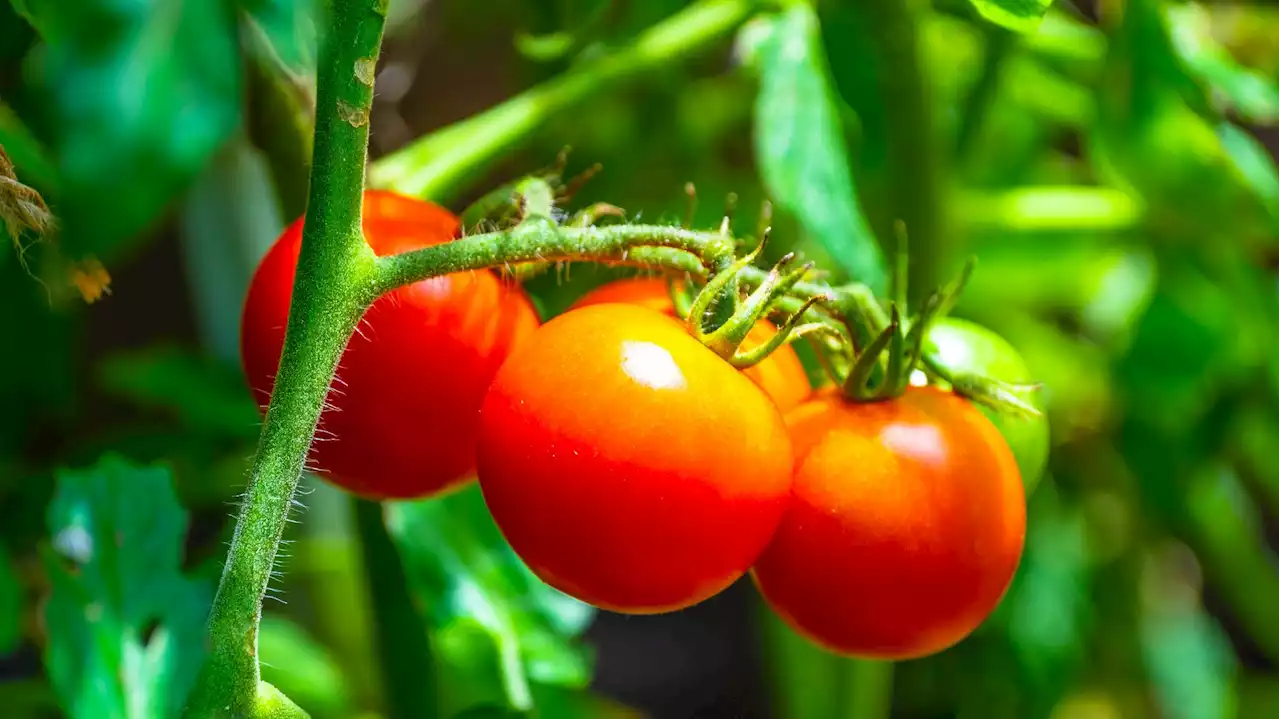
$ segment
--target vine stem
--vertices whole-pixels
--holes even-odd
[[[264,716],[267,711],[280,716],[280,694],[260,685],[257,645],[261,608],[301,472],[338,360],[364,309],[374,300],[374,255],[361,234],[361,211],[374,73],[385,23],[386,0],[336,0],[330,4],[330,23],[319,64],[313,161],[303,236],[281,362],[256,456],[209,621],[209,654],[188,704],[188,716]]]
[[[645,31],[632,42],[616,50],[579,65],[488,110],[422,138],[372,163],[369,176],[371,185],[442,202],[450,200],[471,176],[552,119],[605,89],[643,75],[711,44],[735,29],[763,4],[757,0],[701,0]]]
[[[944,171],[934,125],[934,116],[921,58],[919,11],[917,4],[900,0],[866,0],[858,3],[846,0],[846,4],[858,15],[867,31],[864,38],[871,46],[875,59],[876,96],[885,124],[886,165],[889,173],[890,205],[894,217],[904,222],[912,244],[912,260],[908,285],[912,301],[917,302],[940,284],[940,273],[950,262],[943,180]]]
[[[400,286],[442,274],[531,262],[592,261],[608,264],[632,264],[646,266],[659,262],[664,268],[701,275],[707,269],[719,269],[733,260],[734,246],[731,236],[713,232],[700,232],[672,226],[654,225],[632,225],[569,227],[556,224],[548,218],[534,217],[508,230],[468,236],[448,243],[376,259],[376,291],[385,292]]]

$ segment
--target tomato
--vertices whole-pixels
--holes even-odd
[[[375,498],[420,497],[452,488],[473,474],[480,406],[489,382],[511,350],[539,325],[534,309],[522,291],[489,271],[440,276],[402,287],[377,300],[366,313],[343,355],[308,460],[334,483],[360,495]],[[287,228],[255,270],[244,308],[241,349],[245,373],[261,408],[268,402],[283,345],[288,310],[303,228],[301,219]],[[458,220],[445,210],[425,202],[380,191],[365,192],[363,228],[366,240],[377,255],[388,255],[452,240]]]
[[[771,536],[785,508],[791,481],[790,445],[780,413],[769,398],[747,378],[689,335],[679,320],[644,308],[619,304],[603,304],[570,311],[547,323],[507,361],[495,378],[482,408],[478,466],[479,482],[491,514],[516,553],[547,584],[595,606],[626,613],[646,614],[677,610],[715,595],[748,571]]]
[[[1022,357],[1003,337],[980,325],[957,318],[947,317],[930,324],[926,337],[928,344],[940,355],[943,365],[949,368],[1014,384],[1030,382],[1032,377]],[[978,406],[1000,431],[1013,451],[1029,496],[1045,470],[1050,446],[1050,432],[1047,416],[1025,417]]]
[[[807,398],[812,390],[805,370],[795,350],[788,344],[776,349],[768,358],[742,372],[765,391],[784,412]],[[632,278],[611,282],[596,288],[579,299],[572,308],[605,303],[618,303],[638,305],[673,316],[675,311],[665,280],[658,278]],[[753,327],[744,344],[746,350],[765,343],[776,334],[776,328],[766,320],[762,320]]]
[[[911,388],[899,399],[855,404],[830,391],[820,393],[785,416],[795,457],[792,499],[775,535],[754,568],[753,576],[767,603],[795,630],[830,650],[847,655],[890,660],[913,658],[940,651],[963,639],[991,613],[1004,594],[1019,563],[1025,536],[1025,498],[1014,457],[993,424],[962,397],[934,387]]]

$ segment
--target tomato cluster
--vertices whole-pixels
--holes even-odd
[[[625,613],[664,613],[702,602],[749,573],[771,608],[800,633],[841,654],[892,659],[922,656],[947,648],[972,632],[999,603],[1020,560],[1026,527],[1024,484],[1042,469],[1047,438],[1039,426],[1014,424],[938,387],[912,387],[899,397],[875,402],[852,402],[832,387],[812,391],[800,360],[787,344],[750,369],[740,371],[695,338],[680,320],[662,279],[619,280],[596,290],[542,326],[520,288],[488,271],[439,277],[402,288],[375,302],[346,349],[310,461],[335,483],[367,497],[424,497],[450,489],[474,473],[495,521],[515,551],[546,583],[593,605]],[[301,222],[287,229],[256,272],[245,308],[243,360],[251,385],[265,407],[279,359],[301,234]],[[379,255],[452,240],[458,220],[432,204],[372,191],[365,198],[365,235]],[[977,373],[1026,372],[980,328],[951,322],[930,332],[929,346],[947,362]],[[762,319],[744,342],[748,349],[768,341],[778,330]]]

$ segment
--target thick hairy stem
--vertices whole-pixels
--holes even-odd
[[[339,358],[362,312],[374,297],[374,257],[361,234],[361,208],[374,68],[380,49],[386,9],[385,0],[334,0],[319,69],[314,152],[308,206],[284,347],[272,398],[263,426],[260,443],[209,622],[210,654],[189,704],[189,714],[199,716],[258,716],[259,678],[257,632],[261,608],[296,487]]]
[[[723,38],[750,16],[760,3],[750,0],[702,0],[644,32],[631,43],[611,53],[575,67],[557,77],[516,96],[484,112],[418,140],[376,161],[370,168],[370,184],[440,201],[452,200],[465,180],[483,170],[489,163],[551,120],[607,89],[652,72],[656,68],[678,60]]]

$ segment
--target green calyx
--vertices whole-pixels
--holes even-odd
[[[758,322],[777,310],[784,300],[793,299],[792,292],[812,272],[814,265],[810,262],[793,269],[794,252],[780,259],[750,293],[743,297],[743,279],[753,268],[767,241],[767,230],[761,234],[764,238],[753,250],[711,278],[694,299],[684,315],[690,334],[738,369],[744,369],[759,363],[783,345],[808,335],[833,331],[827,323],[819,321],[805,321],[806,314],[821,297],[812,296],[802,302],[799,308],[792,312],[768,341],[748,349],[743,348],[746,339]],[[708,331],[709,320],[721,312],[727,317]]]
[[[1038,417],[1041,413],[1026,395],[1039,387],[1033,384],[1013,384],[950,367],[926,341],[930,326],[945,317],[955,305],[975,267],[975,261],[970,257],[954,280],[929,295],[915,317],[904,317],[906,272],[905,236],[900,235],[888,313],[865,292],[850,295],[846,304],[855,321],[850,335],[870,338],[865,347],[855,353],[851,366],[840,381],[844,394],[853,401],[881,401],[900,396],[920,373],[931,383],[944,386],[978,404],[1004,414],[1021,417]]]

